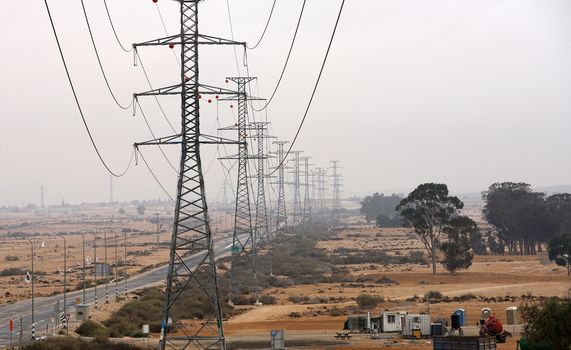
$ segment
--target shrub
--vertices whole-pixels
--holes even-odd
[[[0,276],[24,276],[26,273],[26,271],[22,269],[18,268],[10,268],[0,271]]]
[[[366,294],[360,294],[356,299],[357,304],[360,308],[364,308],[371,309],[377,306],[379,303],[384,302],[384,298],[381,296]]]
[[[393,279],[387,277],[383,277],[375,282],[378,284],[385,285],[398,285],[401,284],[397,281]]]
[[[428,300],[441,300],[443,297],[442,293],[438,291],[434,291],[432,290],[425,293],[425,299]]]
[[[8,255],[4,258],[8,261],[18,261],[21,259],[18,256],[14,255]]]
[[[537,345],[552,345],[556,349],[569,349],[571,346],[571,332],[568,331],[571,329],[571,302],[567,301],[558,301],[554,298],[550,298],[539,303],[527,303],[521,306],[521,315],[525,322],[524,334],[528,343],[534,343]],[[551,344],[546,343],[547,340]]]
[[[81,336],[92,337],[109,337],[109,330],[102,325],[92,320],[88,320],[83,322],[80,326],[76,328],[75,332]]]
[[[274,296],[270,295],[261,295],[259,298],[259,300],[262,304],[267,305],[272,305],[277,304],[277,300]]]

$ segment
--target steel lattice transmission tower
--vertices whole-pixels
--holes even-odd
[[[237,155],[220,158],[223,159],[233,159],[238,161],[238,169],[236,189],[235,216],[235,220],[233,236],[233,242],[231,250],[232,258],[230,274],[230,289],[229,301],[233,295],[232,283],[236,265],[236,257],[244,253],[251,267],[255,286],[257,286],[256,248],[256,239],[252,224],[251,210],[248,177],[248,160],[252,158],[248,153],[247,142],[248,136],[247,132],[253,129],[248,123],[248,98],[246,90],[248,83],[255,79],[254,77],[230,77],[226,79],[237,83],[238,99],[238,120],[236,124],[232,126],[219,129],[222,130],[236,130],[238,134],[239,147]],[[233,100],[233,98],[226,98],[225,100]]]
[[[270,123],[268,122],[253,122],[249,125],[256,132],[252,137],[257,143],[257,154],[250,157],[257,160],[256,174],[257,184],[256,211],[256,216],[254,225],[256,238],[255,243],[258,247],[261,244],[270,245],[270,232],[268,222],[268,218],[267,205],[265,191],[265,180],[267,176],[265,169],[265,161],[270,157],[265,153],[264,146],[265,140],[274,137],[266,135],[267,127]]]
[[[285,198],[285,169],[284,158],[285,156],[284,147],[289,141],[274,141],[278,148],[276,153],[278,157],[278,193],[277,210],[276,227],[276,231],[280,230],[287,227],[287,214]]]
[[[312,208],[310,193],[310,173],[309,168],[310,164],[309,161],[312,157],[302,157],[301,159],[304,163],[304,195],[303,208],[302,223],[306,224],[312,221]]]
[[[332,224],[335,225],[339,222],[339,212],[341,208],[340,192],[341,184],[340,180],[341,176],[339,173],[339,169],[340,169],[338,165],[339,161],[335,160],[336,161],[331,161],[332,165],[331,167],[332,171],[332,176],[331,174],[332,182],[332,192],[333,196],[332,201],[332,210],[331,212],[332,216]]]
[[[326,207],[325,202],[325,195],[326,189],[325,185],[326,175],[326,170],[323,168],[316,168],[317,172],[317,198],[319,213],[319,217],[323,222],[323,218],[325,211]]]
[[[201,0],[177,0],[180,5],[180,33],[178,34],[133,45],[135,51],[142,46],[168,45],[172,48],[179,45],[181,62],[180,82],[174,85],[133,95],[135,99],[141,96],[172,95],[181,95],[181,129],[179,134],[135,144],[136,149],[142,145],[152,145],[171,144],[180,145],[181,153],[174,219],[164,305],[160,343],[160,349],[170,348],[183,349],[189,348],[200,349],[225,348],[225,342],[213,245],[204,186],[200,148],[200,143],[211,144],[221,143],[240,144],[237,142],[200,134],[199,96],[207,94],[237,96],[235,91],[199,84],[199,45],[241,45],[245,47],[244,43],[198,34],[198,5]],[[191,298],[197,300],[204,304],[204,318],[198,322],[186,322],[176,314],[182,309],[178,301]],[[170,320],[176,325],[177,335],[171,335],[164,331]]]
[[[293,217],[294,224],[299,224],[302,220],[302,216],[301,193],[300,170],[300,154],[304,151],[292,151],[289,153],[293,154],[294,158],[292,160],[294,164],[294,172],[293,170],[294,179],[293,184],[294,188]]]

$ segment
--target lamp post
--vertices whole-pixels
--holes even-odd
[[[62,238],[64,242],[64,305],[63,309],[64,317],[66,317],[67,311],[67,245],[66,238],[62,235],[57,235]],[[59,325],[60,319],[60,315],[58,313],[56,321]],[[68,329],[67,320],[66,323],[66,334],[68,334]],[[59,305],[58,307],[58,312],[59,312]]]
[[[31,248],[31,296],[32,318],[32,339],[35,339],[35,292],[34,287],[35,289],[34,276],[34,241],[31,239],[27,239],[30,244]]]
[[[124,270],[124,294],[126,297],[128,288],[127,283],[127,233],[125,230],[124,235]]]
[[[95,230],[93,233],[93,250],[94,258],[93,256],[94,272],[94,306],[96,310],[98,306],[97,291],[97,264],[96,239],[96,235],[97,231]]]
[[[105,274],[105,304],[109,304],[108,284],[108,278],[109,276],[107,254],[107,232],[108,231],[104,230],[104,254]]]
[[[115,259],[115,292],[116,300],[120,299],[119,298],[118,283],[118,246],[117,229],[114,230]]]
[[[83,303],[85,306],[86,300],[86,282],[85,263],[85,237],[83,233],[80,233],[80,234],[82,238],[82,263],[83,277]]]

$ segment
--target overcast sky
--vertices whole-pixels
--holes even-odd
[[[567,0],[390,0],[347,0],[338,33],[318,92],[295,149],[304,150],[317,166],[328,166],[328,160],[340,160],[343,167],[345,195],[411,189],[424,181],[446,182],[454,193],[481,191],[495,181],[526,181],[537,187],[571,183],[571,117],[571,3]],[[53,37],[43,1],[5,1],[0,12],[0,31],[2,39],[0,101],[0,204],[39,203],[39,185],[45,185],[47,203],[105,201],[109,198],[109,177],[97,159],[78,114]],[[134,142],[152,139],[142,117],[117,108],[105,86],[96,61],[79,1],[50,0],[55,23],[85,115],[104,157],[117,172],[127,165]],[[274,136],[290,141],[306,107],[338,10],[339,0],[308,0],[290,65],[268,113]],[[259,77],[257,87],[264,98],[272,92],[283,65],[303,0],[278,0],[266,37],[257,49],[248,52],[249,74]],[[129,104],[132,93],[149,90],[140,67],[133,67],[133,55],[122,52],[114,39],[102,0],[85,0],[102,61],[113,89],[121,103]],[[120,39],[127,44],[165,36],[154,2],[150,0],[107,0]],[[230,1],[235,40],[255,43],[263,30],[272,0]],[[201,47],[200,68],[202,83],[226,87],[224,77],[238,75],[233,48],[227,47]],[[123,200],[166,197],[141,163],[115,182],[115,199]],[[155,88],[174,84],[178,76],[177,63],[168,47],[141,48],[140,53]],[[200,32],[230,38],[226,0],[206,0],[200,4]],[[213,146],[202,146],[208,199],[215,200],[225,179]],[[159,178],[171,193],[175,192],[176,175],[155,147],[142,150]],[[152,98],[140,99],[151,126],[157,135],[173,134]],[[179,27],[176,1],[158,0],[169,34],[175,34]],[[208,134],[216,134],[217,105],[201,103],[201,129]],[[174,97],[161,99],[171,123],[180,125],[180,101]],[[228,103],[218,104],[218,117],[222,126],[235,123]],[[166,147],[165,151],[173,163],[178,163],[178,146]],[[237,50],[238,59],[242,64],[242,49]],[[266,115],[254,114],[259,121]]]

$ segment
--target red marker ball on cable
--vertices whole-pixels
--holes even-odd
[[[175,45],[171,43],[169,44],[169,48],[174,49]]]
[[[157,3],[159,1],[157,0],[151,0],[154,2],[152,3]]]
[[[208,103],[211,103],[213,101],[210,99],[208,99]]]

